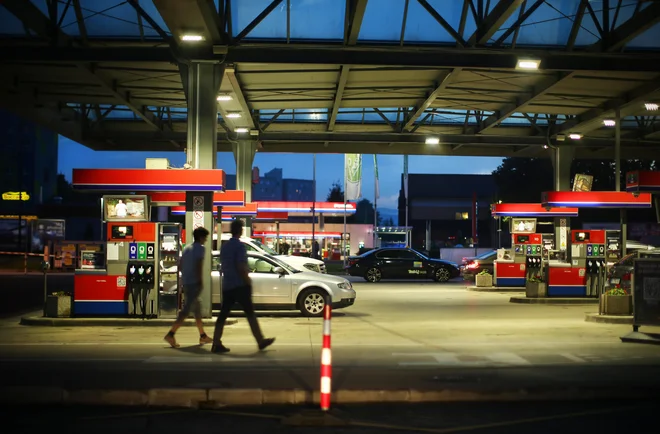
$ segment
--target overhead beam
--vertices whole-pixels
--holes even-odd
[[[506,30],[503,32],[493,44],[493,46],[498,46],[502,45],[511,34],[515,32],[519,31],[520,27],[546,0],[537,0],[535,3],[521,13],[517,20]],[[512,45],[515,45],[516,35],[513,39]]]
[[[256,63],[322,65],[332,64],[443,68],[467,68],[514,69],[518,61],[519,53],[513,50],[489,49],[462,50],[454,47],[441,48],[376,46],[370,47],[357,46],[297,45],[284,46],[277,44],[247,44],[230,47],[220,47],[223,54],[209,55],[208,60],[230,63]],[[154,62],[172,63],[176,61],[169,47],[76,47],[20,46],[15,40],[9,45],[0,46],[0,63],[23,62],[59,63],[68,62]],[[526,55],[540,59],[543,69],[547,71],[580,71],[657,72],[660,61],[660,54],[648,52],[640,53],[578,53],[555,50],[525,50]]]
[[[246,99],[243,93],[240,82],[237,76],[234,68],[226,68],[225,73],[227,78],[233,89],[236,99],[240,106],[245,116],[244,117],[250,129],[256,129],[256,125],[253,118],[252,114],[253,112]]]
[[[559,85],[573,77],[576,73],[559,73],[545,78],[535,85],[527,95],[518,97],[514,102],[508,103],[491,115],[486,118],[477,129],[475,133],[482,133],[487,130],[498,125],[507,118],[515,113],[520,111],[524,106],[530,103],[535,99],[544,95]]]
[[[181,36],[186,33],[200,33],[204,38],[204,42],[208,44],[217,44],[225,42],[220,31],[221,24],[217,10],[213,1],[203,0],[152,0],[160,15],[165,22],[169,30],[177,41],[180,41]],[[136,0],[128,0],[133,7],[136,7]],[[162,39],[169,39],[168,35],[161,34]],[[162,30],[156,24],[156,28],[160,34]],[[155,25],[151,23],[152,27]]]
[[[573,22],[567,43],[567,50],[570,51],[572,50],[575,44],[578,34],[580,30],[585,11],[588,4],[589,0],[580,0],[580,4],[578,5],[578,9],[573,21]]]
[[[85,74],[88,78],[92,79],[106,91],[110,93],[119,103],[126,106],[145,122],[157,130],[163,130],[154,114],[135,104],[131,100],[129,92],[120,92],[116,82],[110,83],[96,74],[94,70],[87,65],[80,63],[76,63],[76,67]],[[7,0],[2,3],[7,9],[34,31],[41,36],[47,38],[52,34],[46,24],[48,18],[37,8],[32,3],[19,0]],[[69,44],[73,43],[72,39],[60,30],[58,30],[57,38],[59,42]]]
[[[467,43],[470,46],[481,45],[485,45],[500,28],[525,0],[500,0],[492,9],[468,40]]]
[[[616,106],[621,110],[621,118],[639,112],[643,109],[643,105],[649,96],[660,91],[660,76],[654,80],[646,83],[632,90],[621,97],[614,100],[608,101],[603,104],[580,115],[575,119],[560,124],[556,134],[562,133],[564,134],[575,133],[584,134],[602,127],[603,120],[614,117]]]
[[[336,91],[330,116],[328,122],[327,130],[332,131],[335,125],[336,119],[343,95],[347,82],[350,70],[350,66],[342,65],[340,72]]]
[[[622,49],[629,43],[638,36],[642,34],[659,22],[660,22],[660,2],[653,2],[642,11],[634,15],[608,34],[604,32],[607,37],[602,39],[588,47],[587,51],[603,51],[614,52]]]
[[[283,1],[281,0],[273,0],[267,7],[234,38],[232,42],[237,43],[241,41],[245,37],[259,24]]]
[[[414,123],[435,100],[440,93],[443,92],[446,87],[449,83],[452,76],[459,73],[461,69],[453,69],[455,70],[443,73],[436,82],[435,87],[427,96],[426,98],[418,103],[413,113],[402,128],[403,131],[407,131],[411,129]]]
[[[350,5],[350,13],[347,17],[348,21],[346,38],[346,43],[349,45],[355,45],[357,42],[368,0],[347,0]]]
[[[460,47],[464,47],[468,44],[463,38],[428,2],[427,0],[417,0],[420,5],[426,9],[429,14],[444,28],[446,32],[450,34],[456,41]]]

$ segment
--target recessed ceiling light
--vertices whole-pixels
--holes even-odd
[[[190,42],[198,42],[204,40],[203,36],[199,34],[185,34],[181,36],[181,40],[183,41]]]
[[[240,118],[241,116],[241,114],[237,112],[233,112],[231,113],[227,113],[227,118]]]
[[[231,95],[226,94],[222,94],[217,96],[217,101],[228,101],[232,100],[232,99]]]
[[[569,138],[573,140],[580,140],[582,138],[582,134],[574,133],[573,134],[569,134]]]
[[[430,137],[425,139],[425,144],[430,145],[438,145],[440,141],[439,138],[435,137]]]
[[[249,132],[249,129],[247,128],[236,128],[234,131],[237,133],[245,133]]]
[[[658,110],[659,107],[658,104],[654,103],[645,103],[645,105],[646,109],[650,111],[654,111]]]
[[[611,127],[616,125],[616,124],[615,120],[607,119],[603,121],[603,124],[608,127]]]
[[[519,59],[516,67],[519,69],[536,70],[539,68],[540,64],[540,60],[536,59]]]

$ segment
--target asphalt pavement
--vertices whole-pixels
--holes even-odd
[[[631,396],[638,390],[657,390],[660,385],[660,346],[623,343],[618,338],[632,330],[628,325],[595,324],[584,322],[585,313],[596,311],[597,306],[514,305],[508,302],[510,294],[487,293],[467,291],[462,281],[443,284],[431,282],[385,282],[374,284],[356,281],[357,300],[354,306],[333,312],[332,327],[333,390],[343,403],[357,398],[350,391],[391,391],[393,396],[400,390],[482,392],[487,396],[504,391],[532,395],[542,390],[569,392],[581,388],[597,395],[602,388],[621,392],[621,396]],[[181,349],[171,349],[161,340],[168,328],[140,327],[40,327],[18,325],[18,317],[0,320],[0,370],[13,374],[0,377],[0,387],[47,386],[69,390],[100,389],[148,390],[154,388],[226,389],[241,390],[253,389],[318,391],[323,319],[302,317],[298,312],[260,313],[260,322],[265,335],[278,338],[267,351],[259,352],[243,317],[236,314],[237,324],[226,327],[224,344],[233,350],[227,355],[211,355],[209,346],[199,346],[195,327],[184,327],[177,335]]]
[[[209,432],[266,434],[289,433],[308,434],[325,433],[380,434],[388,432],[427,433],[524,434],[555,434],[559,432],[592,432],[600,434],[611,434],[624,432],[657,433],[657,419],[653,410],[659,403],[655,401],[616,401],[572,402],[497,403],[453,403],[409,405],[403,404],[360,406],[339,406],[330,410],[328,418],[322,419],[318,412],[309,408],[294,406],[283,407],[267,406],[257,408],[230,408],[211,410],[195,410],[185,409],[70,406],[26,407],[5,407],[4,426],[13,426],[24,432],[36,432],[56,429],[70,433],[151,433],[164,434],[186,432]],[[297,421],[304,421],[304,426],[290,426]],[[311,425],[326,420],[322,427]],[[341,425],[332,427],[327,421]]]

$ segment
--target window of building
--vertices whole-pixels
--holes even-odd
[[[469,218],[469,213],[467,212],[456,212],[455,215],[455,219],[458,220],[468,220]]]

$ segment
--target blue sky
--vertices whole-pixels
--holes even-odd
[[[58,170],[71,182],[72,168],[144,168],[146,158],[168,158],[173,166],[180,167],[185,163],[185,154],[181,152],[128,152],[94,151],[82,145],[60,136]],[[409,156],[409,173],[451,174],[482,174],[491,173],[501,162],[502,158],[480,157],[414,156]],[[274,168],[282,168],[284,178],[313,179],[313,154],[257,153],[254,164],[262,174]],[[403,157],[399,155],[378,155],[378,162],[380,181],[380,197],[378,201],[379,208],[397,208],[401,174],[403,170]],[[343,162],[344,158],[342,154],[317,154],[317,200],[324,200],[333,182],[343,180]],[[363,159],[363,174],[362,195],[373,202],[374,188],[373,156],[364,154]],[[235,175],[236,167],[232,153],[218,153],[218,168]]]

